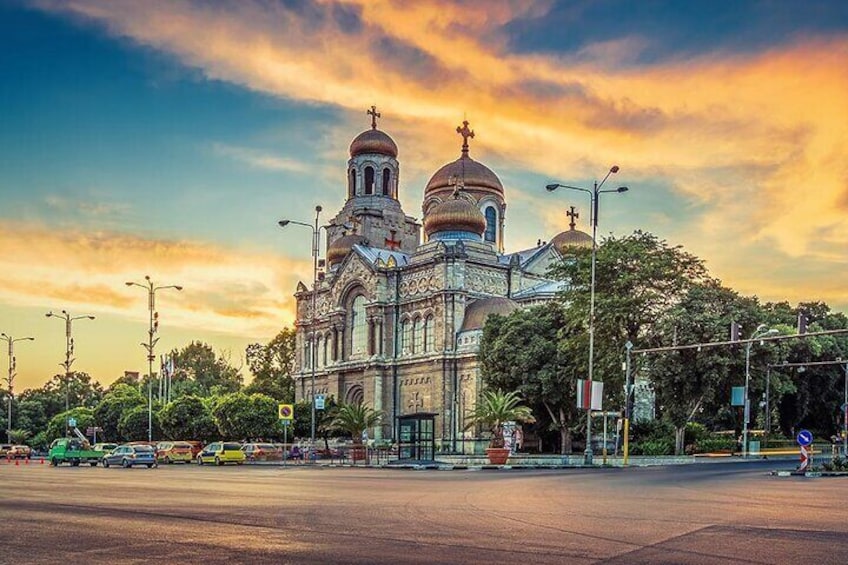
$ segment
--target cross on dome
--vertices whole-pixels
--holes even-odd
[[[371,121],[372,119],[371,125],[372,129],[377,129],[376,119],[381,117],[381,113],[377,111],[376,106],[372,105],[370,109],[366,113],[371,116]]]
[[[462,154],[463,157],[467,157],[469,149],[468,140],[470,138],[474,138],[475,135],[473,130],[469,129],[469,123],[467,120],[463,120],[462,127],[456,127],[456,132],[460,134],[463,137]]]
[[[579,214],[574,206],[570,206],[570,211],[566,212],[566,214],[570,219],[570,223],[569,225],[571,230],[575,230],[576,224],[575,219],[579,218]]]

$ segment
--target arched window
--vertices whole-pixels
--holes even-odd
[[[323,348],[323,339],[321,335],[318,334],[316,344],[316,368],[322,367],[322,361],[321,352]]]
[[[382,174],[382,194],[385,196],[390,196],[390,168],[384,168]]]
[[[419,317],[415,319],[414,326],[414,337],[413,352],[419,354],[424,351],[424,321]]]
[[[356,193],[356,173],[355,169],[351,169],[349,175],[349,198],[353,198]]]
[[[353,299],[349,315],[349,323],[351,339],[351,346],[349,358],[356,358],[366,355],[367,339],[367,322],[365,314],[365,296],[359,295]]]
[[[303,353],[303,367],[307,369],[311,367],[311,359],[310,340],[307,338],[304,344]]]
[[[486,227],[484,235],[485,241],[489,242],[496,243],[497,229],[497,212],[493,206],[488,206],[485,210]]]
[[[434,344],[435,340],[434,331],[434,318],[432,315],[428,315],[425,321],[424,328],[424,351],[428,352],[434,350]]]
[[[402,349],[401,347],[402,354],[407,355],[412,353],[413,341],[413,323],[409,320],[404,320],[401,327],[402,331]]]
[[[345,396],[345,403],[350,404],[361,405],[364,400],[364,390],[361,384],[355,384],[349,388]]]
[[[367,195],[371,195],[374,191],[375,173],[373,167],[369,166],[365,168],[365,189],[364,193]]]
[[[330,344],[331,334],[327,333],[324,337],[323,349],[322,349],[320,354],[322,357],[322,365],[327,367],[328,361],[328,349],[330,348]]]

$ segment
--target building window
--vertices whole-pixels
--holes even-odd
[[[385,197],[390,195],[390,170],[384,167],[382,175],[382,193]]]
[[[323,347],[321,354],[323,360],[321,365],[326,366],[328,363],[328,355],[329,343],[331,338],[331,334],[327,333],[324,338]]]
[[[493,206],[488,206],[485,210],[486,227],[484,235],[484,240],[495,244],[497,240],[497,212]]]
[[[356,193],[356,173],[355,169],[351,169],[349,175],[349,198],[353,198]]]
[[[429,352],[434,350],[434,343],[435,339],[434,332],[434,318],[432,315],[428,315],[425,321],[424,328],[424,351]]]
[[[318,335],[316,343],[316,368],[322,367],[322,360],[321,353],[323,346],[323,339],[321,335]]]
[[[350,358],[360,357],[366,354],[367,340],[367,322],[365,314],[365,296],[359,295],[353,299],[349,315],[349,322],[351,341]]]
[[[311,367],[311,359],[310,342],[308,338],[304,345],[303,354],[303,366],[306,370]]]
[[[424,350],[424,321],[419,317],[415,319],[414,326],[414,332],[413,353],[421,354]]]
[[[364,193],[367,195],[371,195],[374,191],[375,173],[373,167],[369,166],[365,168],[365,189]]]
[[[403,320],[401,324],[400,339],[400,352],[402,356],[410,353],[410,349],[412,345],[412,323],[408,320]]]

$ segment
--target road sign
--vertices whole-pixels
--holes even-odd
[[[92,435],[95,433],[101,432],[104,430],[100,427],[96,426],[89,426],[86,430],[86,435]]]
[[[315,396],[315,406],[316,410],[324,410],[325,408],[325,396],[321,394]]]
[[[292,404],[278,404],[278,415],[279,419],[286,421],[291,421],[294,416],[294,410]]]
[[[732,391],[731,406],[743,406],[745,403],[744,399],[744,395],[745,387],[732,387]]]
[[[812,433],[807,430],[801,430],[797,435],[797,441],[799,445],[803,446],[807,446],[811,445],[813,441],[813,437]]]
[[[806,471],[809,464],[809,454],[805,445],[801,445],[800,450],[801,450],[800,455],[800,464],[797,471]]]
[[[68,423],[69,426],[72,427],[76,427],[77,422],[75,418],[69,418]]]

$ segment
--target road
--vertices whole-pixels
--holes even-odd
[[[136,563],[160,560],[169,563],[673,563],[848,563],[848,514],[844,507],[848,478],[772,478],[766,471],[782,464],[767,462],[715,463],[656,468],[507,471],[425,471],[340,468],[165,466],[155,469],[52,468],[48,465],[0,465],[0,563]]]

